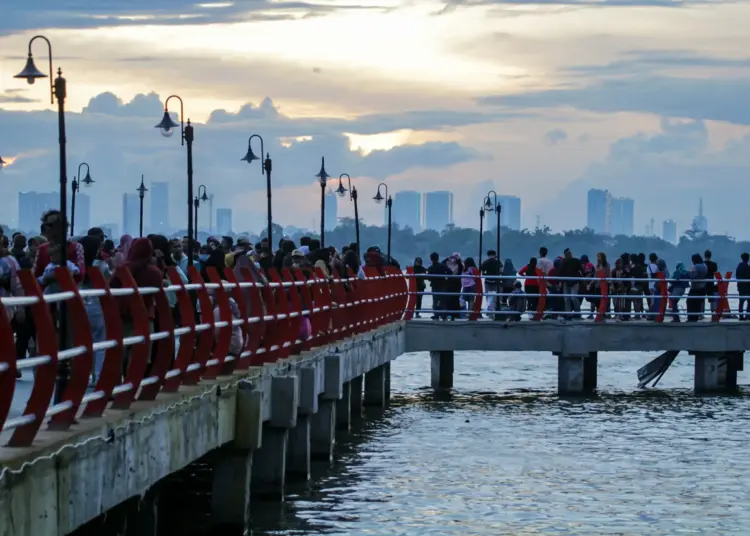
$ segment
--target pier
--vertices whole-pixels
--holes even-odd
[[[70,281],[66,296],[41,296],[33,278],[22,277],[27,297],[4,299],[4,305],[23,299],[42,333],[39,356],[16,362],[12,351],[0,352],[0,415],[3,423],[0,480],[0,535],[157,534],[166,481],[192,464],[202,463],[211,469],[211,521],[224,526],[245,527],[252,503],[283,500],[288,482],[309,480],[311,460],[331,461],[335,457],[336,433],[348,430],[367,407],[386,409],[390,399],[390,363],[406,352],[428,352],[433,389],[452,388],[456,351],[530,351],[554,353],[558,358],[558,389],[560,396],[588,396],[596,392],[598,366],[606,367],[605,351],[655,352],[661,354],[639,374],[639,381],[660,377],[680,350],[695,355],[695,390],[702,393],[734,392],[750,340],[750,323],[718,318],[713,322],[682,323],[538,320],[507,322],[469,319],[454,321],[414,320],[415,296],[410,279],[391,267],[381,272],[368,268],[364,280],[348,275],[327,280],[321,273],[307,279],[300,272],[270,273],[268,285],[230,281],[206,283],[194,271],[187,286],[173,277],[173,288],[110,290],[97,281],[99,288],[79,291]],[[264,312],[239,321],[247,338],[241,355],[227,355],[229,330],[238,322],[224,312],[218,321],[208,314],[178,329],[163,306],[166,292],[176,292],[185,319],[193,318],[190,291],[203,304],[211,291],[221,306],[230,295],[249,310]],[[46,301],[66,300],[74,315],[80,300],[91,295],[100,298],[107,320],[107,342],[91,342],[85,316],[76,318],[73,349],[58,350]],[[115,310],[114,296],[130,296],[135,319],[142,305],[138,295],[156,294],[158,333],[141,324],[133,337],[124,337]],[[53,400],[54,376],[61,361],[72,364],[70,384],[60,400]],[[105,371],[93,389],[85,389],[94,350],[106,350]],[[15,371],[35,369],[31,393],[16,389]],[[132,346],[130,366],[124,378],[120,376],[123,350]],[[310,318],[311,337],[298,339],[301,319]],[[9,332],[0,317],[0,348],[8,344]],[[154,342],[154,356],[147,369],[144,350]],[[171,486],[168,493],[180,495],[179,487]]]

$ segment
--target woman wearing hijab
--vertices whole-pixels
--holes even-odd
[[[139,238],[132,242],[127,258],[122,267],[118,268],[110,283],[110,288],[120,288],[124,286],[121,277],[121,270],[127,267],[139,288],[148,287],[154,287],[158,288],[162,286],[162,273],[153,262],[154,247],[148,238]],[[129,337],[134,335],[134,327],[129,304],[129,296],[117,297],[119,302],[120,314],[123,321],[123,337]],[[154,320],[155,312],[155,299],[153,294],[144,294],[141,298],[145,306],[150,320]],[[126,374],[129,362],[131,345],[125,348],[125,358],[123,362],[123,373]],[[148,346],[150,351],[150,345],[147,341]]]
[[[454,320],[459,317],[461,309],[460,301],[461,289],[461,275],[463,271],[463,264],[458,253],[454,253],[444,261],[451,274],[454,277],[448,277],[445,291],[447,294],[443,302],[446,311],[449,311],[450,318]]]
[[[115,253],[114,260],[115,269],[120,266],[126,262],[130,248],[132,244],[133,240],[132,236],[128,234],[125,234],[121,236],[119,245]]]
[[[516,280],[514,276],[518,275],[511,259],[507,258],[503,266],[502,275],[505,278],[501,280],[501,291],[503,295],[500,300],[502,305],[507,305],[509,301],[510,295],[513,291]]]

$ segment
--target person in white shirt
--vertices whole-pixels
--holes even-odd
[[[542,274],[546,276],[554,268],[553,261],[547,258],[548,251],[546,247],[541,247],[539,251],[539,258],[537,262],[537,267],[541,270]]]

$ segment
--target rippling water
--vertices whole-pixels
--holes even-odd
[[[392,366],[393,406],[382,415],[369,419],[337,446],[337,460],[333,468],[316,467],[315,480],[308,486],[293,489],[283,506],[258,505],[253,509],[252,530],[253,535],[352,534],[382,535],[615,534],[750,534],[750,458],[746,453],[750,438],[748,397],[692,397],[693,359],[682,355],[663,378],[658,391],[637,391],[635,371],[654,355],[614,353],[599,354],[599,398],[577,401],[559,400],[556,395],[556,358],[543,353],[456,353],[455,391],[449,395],[435,396],[429,388],[429,355],[424,353],[402,355]]]

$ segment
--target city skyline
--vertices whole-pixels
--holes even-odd
[[[511,2],[364,2],[290,3],[265,1],[197,4],[183,0],[137,4],[82,2],[39,5],[13,0],[0,25],[0,73],[0,154],[8,164],[0,172],[7,195],[0,199],[6,225],[19,217],[14,201],[21,190],[52,191],[56,185],[56,117],[40,83],[32,87],[11,77],[22,68],[28,40],[42,28],[53,44],[55,69],[60,66],[67,77],[68,175],[72,177],[79,162],[88,162],[96,182],[91,191],[91,221],[112,221],[108,214],[141,180],[168,182],[170,228],[186,225],[185,154],[177,139],[164,140],[153,127],[163,115],[164,98],[177,92],[185,101],[185,116],[195,127],[195,176],[215,194],[215,205],[234,209],[235,228],[262,228],[265,181],[259,167],[241,163],[249,134],[260,134],[273,161],[273,212],[289,214],[289,224],[309,226],[318,211],[312,202],[321,155],[333,177],[348,172],[359,193],[361,220],[370,224],[382,221],[382,208],[370,202],[378,183],[386,181],[393,196],[400,191],[452,191],[455,224],[475,227],[480,196],[490,189],[523,199],[522,228],[534,228],[537,215],[553,230],[584,227],[587,215],[585,192],[594,187],[635,200],[634,230],[670,217],[686,228],[695,214],[695,202],[671,204],[676,190],[693,201],[703,196],[712,227],[742,237],[750,234],[732,216],[743,211],[749,170],[750,120],[745,107],[748,65],[744,56],[750,37],[743,23],[750,14],[748,2],[611,2],[575,1],[575,10],[561,0],[521,6]],[[376,24],[411,30],[387,36],[366,30]],[[38,66],[45,66],[45,52],[39,41],[34,45]],[[642,24],[644,13],[661,22],[658,27]],[[346,40],[316,40],[314,36],[335,34]]]

